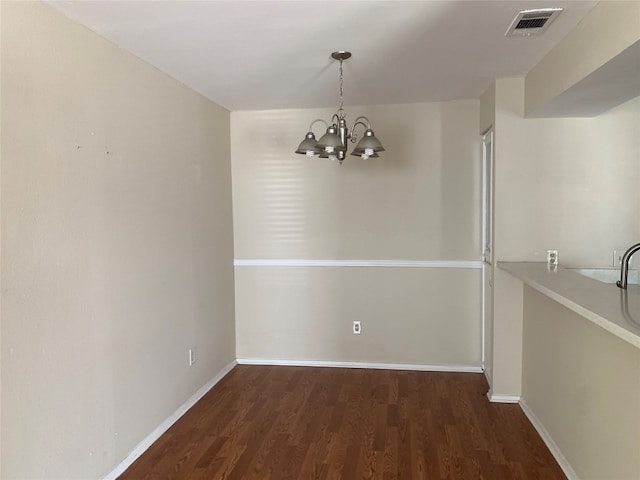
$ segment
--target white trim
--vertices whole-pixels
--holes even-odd
[[[494,394],[489,391],[487,395],[491,403],[519,403],[521,397],[517,395],[508,395]]]
[[[360,259],[342,260],[320,259],[234,259],[234,266],[265,266],[288,267],[389,267],[412,268],[451,268],[474,269],[481,269],[483,261],[476,261],[441,260],[429,261],[407,260],[366,260]]]
[[[565,474],[569,480],[579,480],[578,476],[549,433],[544,427],[541,421],[536,416],[527,404],[521,399],[519,403],[524,413],[537,431]]]
[[[255,365],[288,366],[323,367],[346,368],[354,368],[377,369],[417,371],[455,372],[476,373],[482,373],[482,369],[480,366],[458,365],[427,365],[407,364],[385,363],[359,362],[328,361],[314,360],[269,359],[249,358],[238,358],[237,363],[241,365]]]
[[[224,367],[215,377],[202,387],[183,404],[170,416],[135,447],[133,451],[113,470],[104,477],[104,480],[115,480],[162,435],[183,415],[236,366],[238,362],[234,360]]]

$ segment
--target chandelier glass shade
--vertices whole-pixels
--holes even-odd
[[[347,128],[346,117],[343,106],[343,61],[351,57],[351,53],[346,51],[332,52],[332,57],[340,62],[340,102],[338,110],[332,117],[330,124],[322,119],[317,119],[311,122],[309,130],[295,152],[299,154],[303,154],[311,157],[328,158],[332,160],[338,160],[341,165],[346,156],[348,141],[356,142],[355,128],[360,125],[365,129],[362,137],[350,155],[358,156],[365,160],[369,158],[379,158],[378,152],[386,150],[375,136],[367,117],[363,116],[356,118],[351,129]],[[313,131],[313,125],[318,122],[323,122],[326,128],[326,133],[317,140]]]

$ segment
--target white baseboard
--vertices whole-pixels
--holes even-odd
[[[509,395],[493,394],[490,390],[487,394],[490,402],[496,403],[519,403],[521,397],[517,395]]]
[[[482,373],[482,367],[478,366],[458,365],[426,365],[406,364],[384,363],[358,362],[327,361],[313,360],[266,359],[253,358],[238,358],[236,363],[244,365],[296,366],[319,367],[355,368],[422,371],[455,372],[478,373]]]
[[[562,453],[559,448],[541,422],[525,402],[521,399],[519,403],[523,411],[541,437],[548,448],[569,480],[579,480],[578,476]]]
[[[152,432],[141,442],[133,450],[121,463],[104,478],[104,480],[115,480],[119,476],[163,434],[185,413],[212,388],[236,366],[238,362],[234,360],[227,365],[212,379],[202,387],[183,404],[169,417]]]

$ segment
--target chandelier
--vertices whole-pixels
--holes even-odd
[[[367,117],[363,116],[356,118],[352,127],[348,130],[343,104],[343,61],[351,57],[351,52],[345,51],[332,52],[331,57],[340,61],[340,99],[338,111],[332,116],[331,124],[322,119],[317,119],[311,122],[309,130],[295,152],[301,154],[334,160],[338,160],[341,165],[346,155],[348,139],[354,144],[357,140],[354,130],[359,125],[365,129],[362,137],[350,155],[358,156],[365,160],[378,157],[378,152],[386,150],[375,136]],[[323,122],[327,128],[325,134],[317,141],[312,130],[315,123]]]

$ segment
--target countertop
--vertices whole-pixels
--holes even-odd
[[[549,269],[545,262],[498,262],[498,267],[514,276],[524,283],[547,296],[636,347],[640,349],[640,285],[629,285],[627,290],[620,289],[614,284],[607,284],[584,276],[577,273],[570,268],[559,266],[555,270]]]

